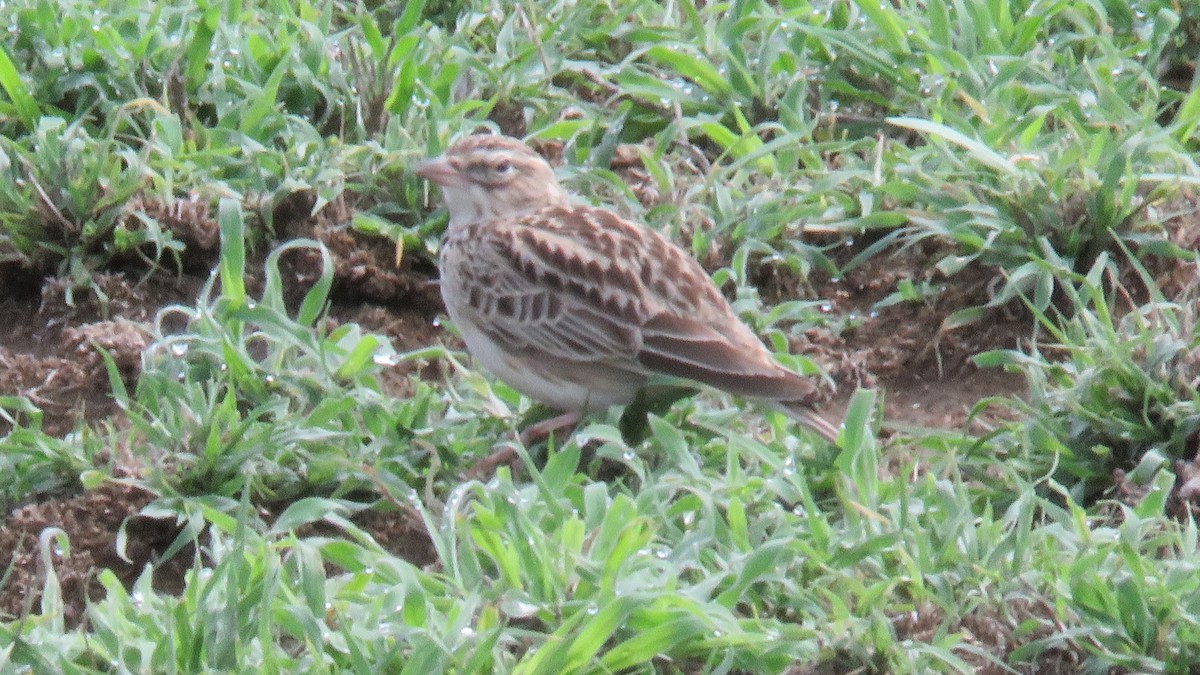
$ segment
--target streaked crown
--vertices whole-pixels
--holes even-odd
[[[567,204],[567,195],[558,182],[550,165],[524,143],[509,137],[493,135],[471,135],[451,145],[442,156],[423,163],[417,170],[418,174],[438,184],[443,188],[452,226],[484,219],[511,217],[553,205]]]

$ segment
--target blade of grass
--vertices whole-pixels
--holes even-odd
[[[30,132],[35,130],[40,114],[40,110],[37,103],[29,93],[22,80],[20,75],[5,49],[0,44],[0,86],[8,95],[13,104],[18,116]]]

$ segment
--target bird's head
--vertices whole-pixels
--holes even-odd
[[[525,144],[513,138],[494,135],[472,135],[455,142],[440,156],[421,163],[415,170],[418,175],[440,186],[443,190],[452,226],[484,219],[514,216],[548,206],[567,204],[567,194],[559,184],[549,164]]]

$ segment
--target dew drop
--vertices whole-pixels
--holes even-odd
[[[520,618],[525,618],[535,615],[538,609],[537,606],[522,600],[507,600],[502,603],[502,609],[509,617]]]
[[[392,353],[378,353],[373,355],[372,359],[375,364],[381,366],[393,366],[399,364],[399,355]]]

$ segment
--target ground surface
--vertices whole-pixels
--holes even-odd
[[[876,388],[884,393],[886,425],[896,428],[933,427],[961,429],[973,404],[984,397],[1019,392],[1021,378],[1001,371],[975,369],[968,357],[982,350],[1012,346],[1028,323],[1001,318],[951,333],[940,331],[942,319],[954,310],[980,302],[988,277],[985,269],[942,282],[945,290],[922,304],[905,303],[873,312],[872,305],[892,291],[900,278],[923,279],[929,261],[910,253],[866,264],[843,279],[813,283],[816,298],[828,302],[829,315],[856,315],[856,326],[846,329],[816,328],[792,346],[820,364],[840,386],[826,406],[831,417],[838,417],[856,386]],[[120,424],[120,415],[109,394],[111,388],[96,344],[110,352],[130,384],[136,379],[141,351],[149,344],[148,324],[164,305],[193,303],[205,277],[157,273],[146,278],[113,272],[96,280],[108,301],[101,304],[92,292],[79,293],[68,303],[63,284],[55,280],[12,282],[0,309],[0,395],[24,395],[44,409],[46,430],[66,434],[83,422]],[[86,601],[101,592],[95,577],[99,569],[110,568],[128,583],[169,546],[178,532],[173,525],[136,516],[154,496],[136,488],[112,484],[79,494],[47,495],[35,503],[7,505],[0,531],[0,566],[13,565],[5,591],[0,597],[0,612],[18,616],[39,601],[42,581],[38,536],[47,527],[63,528],[71,542],[71,554],[56,561],[70,616],[81,616]],[[331,321],[357,323],[391,337],[398,351],[453,339],[434,324],[440,307],[430,265],[418,261],[395,268],[387,242],[367,242],[339,232],[323,232],[321,237],[338,257],[336,304],[330,310]],[[420,565],[433,562],[433,552],[419,521],[368,511],[357,520],[387,548]],[[186,555],[160,567],[155,582],[163,589],[179,588],[190,557]],[[398,397],[410,392],[410,372],[399,366],[383,382]],[[125,560],[117,555],[115,543],[123,525],[128,537]],[[304,280],[305,261],[295,261],[296,282]],[[420,376],[439,378],[436,367]]]
[[[1024,384],[1020,375],[975,367],[970,357],[985,350],[1011,348],[1030,338],[1030,318],[996,310],[983,321],[944,331],[943,320],[956,310],[986,303],[996,272],[977,266],[946,280],[928,272],[939,253],[911,249],[875,258],[839,279],[789,279],[760,268],[756,281],[767,303],[796,298],[816,300],[830,320],[794,339],[792,349],[815,360],[839,386],[824,405],[829,418],[838,420],[856,387],[876,388],[883,406],[883,433],[918,433],[923,429],[983,431],[1004,410],[995,405],[972,413],[978,401],[997,396],[1021,395]],[[109,272],[95,280],[106,301],[89,291],[78,292],[68,301],[65,284],[55,279],[7,279],[0,311],[0,395],[24,395],[45,411],[44,428],[56,434],[70,433],[82,424],[122,424],[121,412],[111,399],[109,379],[96,346],[110,353],[128,385],[135,382],[156,312],[172,304],[193,305],[207,275]],[[176,525],[138,515],[156,496],[126,484],[109,483],[89,491],[42,495],[30,503],[4,504],[0,533],[0,568],[7,569],[0,598],[0,613],[16,617],[38,612],[44,580],[42,550],[53,550],[69,624],[83,620],[86,604],[103,593],[96,574],[108,568],[128,585],[151,563],[155,566],[154,584],[162,591],[178,592],[194,555],[189,547],[167,562],[160,559],[180,532]],[[388,335],[399,352],[441,342],[457,347],[453,337],[434,321],[441,311],[434,269],[429,261],[405,259],[397,268],[392,244],[317,226],[290,233],[322,239],[336,256],[337,272],[329,321],[358,323],[367,330]],[[353,519],[384,547],[418,565],[436,564],[436,555],[419,519],[394,511],[363,511]],[[967,618],[958,628],[984,650],[1001,655],[1012,648],[1011,639],[987,613]],[[389,392],[400,397],[411,393],[413,375],[436,381],[445,375],[436,364],[414,374],[412,365],[396,366],[381,379]],[[937,609],[923,608],[896,619],[899,632],[917,637],[939,622]],[[936,290],[920,301],[878,306],[905,279]],[[1078,666],[1072,654],[1050,650],[1041,662],[1049,672],[1067,672]],[[296,288],[306,287],[315,261],[296,258],[288,263]],[[39,539],[48,528],[61,528],[68,536],[71,550],[66,555]],[[1180,266],[1158,271],[1163,288],[1186,285],[1190,272]],[[1181,224],[1175,236],[1183,246],[1195,246],[1196,223]],[[1045,614],[1049,609],[1032,606],[1019,610],[1028,616]],[[123,552],[116,548],[123,528],[126,540]]]

